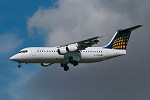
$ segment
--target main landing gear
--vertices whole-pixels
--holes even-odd
[[[73,66],[77,66],[78,65],[78,61],[74,60],[73,61],[73,57],[71,57],[70,56],[69,61]]]
[[[61,64],[61,67],[65,68],[64,69],[64,71],[68,71],[69,69],[68,65],[66,64]],[[71,63],[73,66],[77,66],[79,64],[77,63],[79,62],[75,61]]]
[[[68,65],[66,64],[61,64],[61,67],[64,67],[64,71],[68,71],[69,69]]]
[[[72,59],[74,58],[72,57],[69,58],[69,64],[70,62],[73,66],[77,66],[78,65],[78,61]],[[69,69],[68,65],[66,64],[61,64],[61,67],[65,68],[64,69],[64,71],[68,71]]]
[[[68,65],[67,67],[64,67],[64,71],[68,71],[69,69]]]
[[[78,62],[74,60],[70,63],[74,66],[77,66],[78,64]]]
[[[18,67],[21,68],[23,66],[19,63]]]

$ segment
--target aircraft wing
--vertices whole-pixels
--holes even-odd
[[[70,44],[59,46],[61,47],[70,46],[68,45],[73,45],[77,46],[78,51],[79,50],[83,50],[88,47],[92,47],[91,46],[98,43],[100,41],[97,39],[104,37],[102,36],[98,36],[96,37],[95,37],[84,40],[72,43],[68,43]]]

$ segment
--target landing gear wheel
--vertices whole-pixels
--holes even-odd
[[[17,66],[20,68],[23,66],[20,64]]]
[[[73,63],[72,61],[73,66],[77,66],[78,64],[78,62],[74,60]]]
[[[68,65],[67,67],[64,67],[64,71],[68,71],[69,69]]]

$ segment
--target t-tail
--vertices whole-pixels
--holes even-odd
[[[130,28],[124,29],[122,29],[118,30],[115,34],[110,42],[105,46],[104,47],[106,48],[113,49],[126,50],[127,46],[130,36],[131,32],[136,29],[142,27],[142,25],[138,25]]]

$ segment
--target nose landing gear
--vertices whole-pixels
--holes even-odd
[[[21,68],[23,66],[19,63],[18,67]]]

